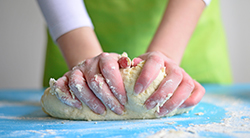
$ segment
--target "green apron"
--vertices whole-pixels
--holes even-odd
[[[165,9],[167,2],[166,0],[90,0],[85,0],[85,5],[95,27],[95,31],[104,51],[107,52],[114,52],[118,53],[127,52],[131,59],[144,53],[149,45],[158,26]],[[181,66],[194,79],[201,83],[231,83],[232,80],[227,51],[224,32],[220,17],[219,4],[219,0],[213,0],[204,11],[189,43],[184,54]],[[46,56],[43,86],[48,87],[49,78],[53,77],[57,79],[63,75],[68,69],[57,45],[53,41],[48,32],[48,39]]]

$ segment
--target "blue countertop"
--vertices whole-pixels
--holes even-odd
[[[171,117],[158,119],[134,120],[112,121],[84,121],[64,120],[50,117],[43,112],[40,105],[40,98],[43,94],[43,90],[24,90],[0,89],[0,137],[107,137],[111,138],[144,137],[151,137],[160,135],[196,137],[250,137],[250,84],[236,84],[234,85],[204,85],[206,93],[203,99],[193,110],[188,113]]]

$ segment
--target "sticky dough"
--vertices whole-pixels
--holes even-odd
[[[165,72],[165,68],[162,68],[158,76],[148,88],[140,94],[135,95],[133,90],[136,81],[139,75],[144,64],[144,60],[135,67],[120,69],[120,72],[123,79],[125,88],[127,93],[128,102],[125,106],[125,113],[122,115],[118,115],[113,112],[106,107],[106,113],[103,115],[99,115],[93,112],[82,102],[82,109],[79,109],[66,105],[56,98],[55,93],[62,94],[62,91],[54,91],[50,88],[46,89],[41,99],[41,104],[44,112],[54,117],[66,119],[87,120],[114,120],[137,119],[141,119],[158,118],[156,113],[159,112],[159,107],[163,105],[171,96],[171,93],[164,99],[159,102],[156,107],[150,110],[147,110],[144,104],[146,100],[157,88],[166,75]],[[184,108],[182,109],[176,109],[170,113],[165,116],[172,116],[176,114],[181,114],[188,111],[193,108]]]

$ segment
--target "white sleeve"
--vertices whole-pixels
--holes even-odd
[[[72,30],[80,27],[87,26],[93,28],[93,25],[84,5],[83,0],[37,0],[43,14],[47,23],[50,33],[54,41],[55,41],[62,35]]]
[[[207,7],[210,3],[211,1],[211,0],[203,0]]]

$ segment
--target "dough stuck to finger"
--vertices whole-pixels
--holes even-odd
[[[62,91],[54,91],[53,89],[49,88],[46,89],[41,99],[41,104],[44,112],[54,117],[66,119],[85,120],[116,120],[139,119],[145,119],[158,118],[156,113],[159,112],[159,107],[163,105],[170,97],[170,95],[161,103],[157,103],[157,106],[154,108],[149,110],[145,107],[144,103],[147,99],[158,87],[161,82],[166,76],[165,72],[165,68],[162,68],[157,78],[153,81],[147,89],[141,93],[137,95],[134,92],[134,86],[137,79],[140,73],[145,61],[141,61],[137,66],[128,68],[120,69],[120,71],[125,87],[128,100],[125,106],[125,113],[122,115],[118,115],[113,112],[106,107],[106,113],[102,115],[99,115],[90,110],[83,102],[81,109],[76,108],[66,105],[59,100],[55,95],[55,93],[59,93]],[[183,108],[181,109],[176,109],[170,113],[165,116],[172,116],[176,114],[181,114],[187,112],[193,108]],[[52,87],[54,86],[49,86]]]

